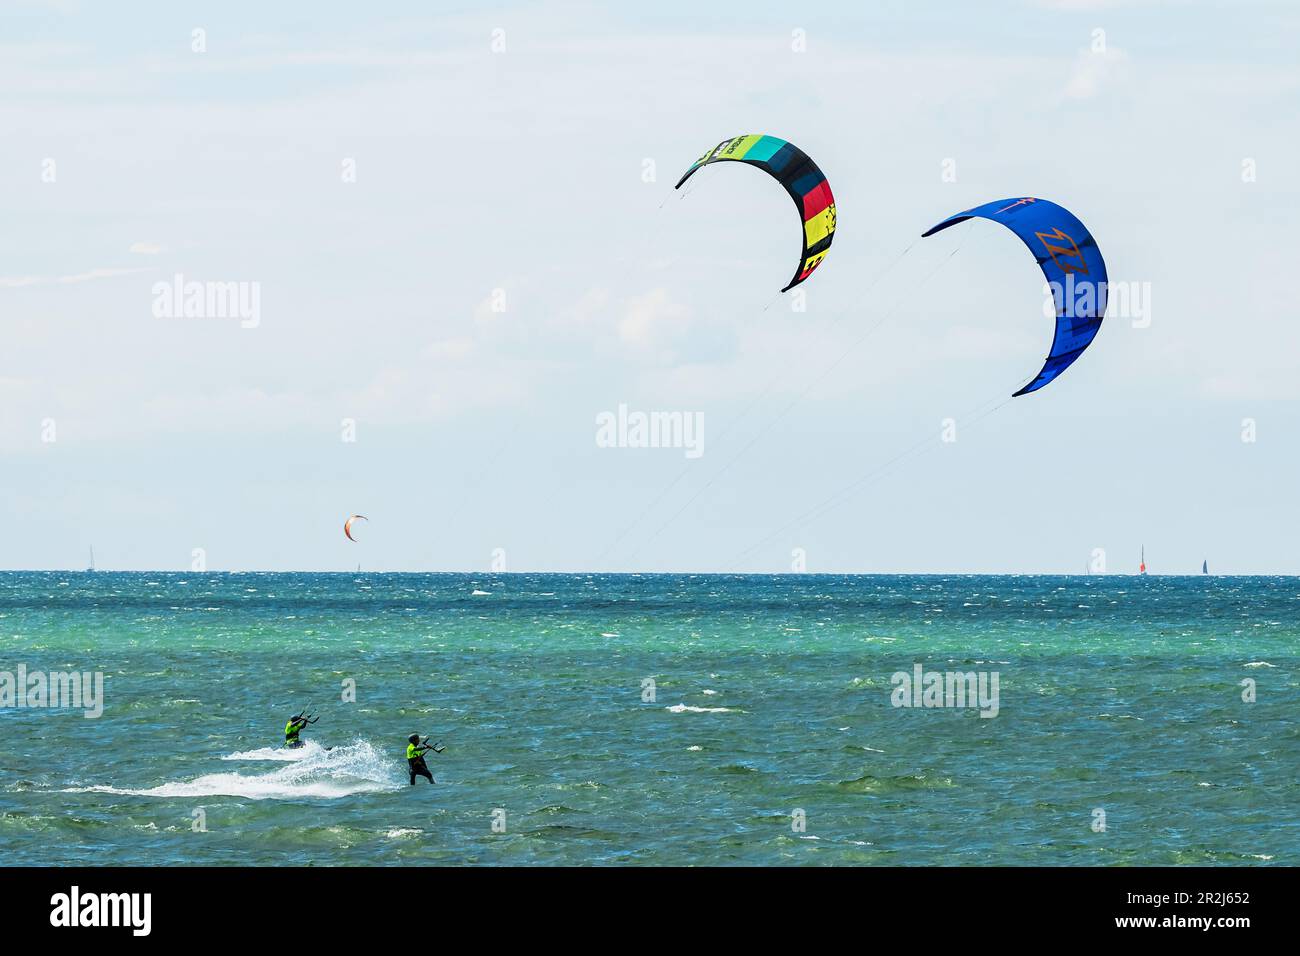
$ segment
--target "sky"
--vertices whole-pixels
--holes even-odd
[[[1290,292],[1300,200],[1300,7],[1288,2],[1154,2],[1115,0],[773,4],[392,3],[382,16],[355,4],[17,2],[0,6],[0,334],[0,569],[84,568],[153,570],[602,571],[1133,573],[1143,546],[1152,573],[1299,573],[1300,323]],[[920,240],[931,224],[985,201],[1025,195],[1050,199],[1074,211],[1098,240],[1113,283],[1138,293],[1141,307],[1112,308],[1088,352],[1041,392],[1005,401],[1040,366],[1052,339],[1041,274],[1010,231],[978,220]],[[838,205],[834,247],[800,295],[780,294],[800,254],[799,221],[776,181],[742,165],[712,165],[676,192],[673,183],[705,149],[740,133],[771,133],[804,148],[827,175]],[[703,428],[698,449],[606,447],[597,422],[619,410],[683,414]],[[182,282],[237,283],[246,307],[188,316],[165,301],[178,275]],[[348,542],[341,525],[354,512],[368,517]]]

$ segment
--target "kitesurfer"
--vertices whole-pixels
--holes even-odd
[[[414,785],[417,776],[422,776],[428,779],[431,784],[436,783],[424,759],[424,753],[431,751],[438,754],[442,751],[422,740],[418,734],[411,734],[408,738],[408,746],[406,750],[410,780],[410,785]]]
[[[302,747],[304,743],[300,738],[301,731],[310,723],[315,723],[318,717],[314,718],[305,712],[291,716],[285,727],[285,747],[290,748]]]

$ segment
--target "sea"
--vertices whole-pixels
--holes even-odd
[[[802,866],[806,865],[1300,865],[1300,579],[1285,577],[874,575],[721,575],[11,572],[0,574],[0,840],[6,865],[543,865]],[[437,784],[409,782],[404,749],[412,732],[444,747],[428,760]],[[304,709],[319,716],[296,751],[282,746],[286,719]]]

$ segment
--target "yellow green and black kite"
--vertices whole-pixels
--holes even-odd
[[[680,188],[699,168],[711,163],[723,161],[738,161],[759,167],[779,181],[793,199],[800,213],[804,231],[802,256],[794,277],[781,291],[785,292],[807,279],[823,260],[831,244],[836,226],[836,209],[832,193],[825,176],[809,156],[792,144],[777,137],[757,134],[740,136],[724,141],[700,157],[680,179],[675,188]]]

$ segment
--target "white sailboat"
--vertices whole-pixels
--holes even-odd
[[[89,566],[86,569],[87,572],[92,572],[96,571],[95,566],[93,548],[93,544],[90,548]]]

